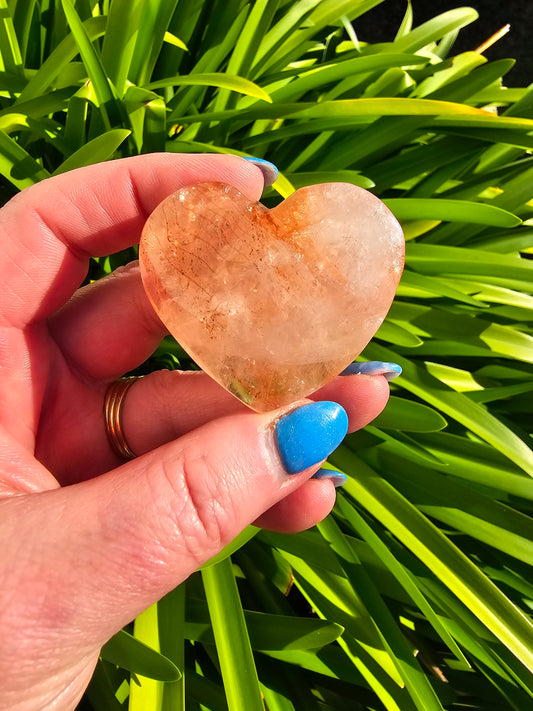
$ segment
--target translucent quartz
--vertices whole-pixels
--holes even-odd
[[[250,200],[230,185],[213,182],[184,187],[163,201],[150,216],[143,231],[140,246],[141,273],[146,292],[160,318],[180,344],[208,374],[255,411],[267,411],[284,406],[315,391],[343,370],[364,348],[383,321],[391,305],[404,265],[404,241],[401,227],[387,207],[371,193],[350,184],[334,183],[303,187],[272,210]]]

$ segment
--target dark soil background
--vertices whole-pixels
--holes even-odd
[[[533,0],[464,0],[412,0],[414,18],[413,26],[417,26],[441,13],[454,8],[468,6],[478,11],[479,19],[461,30],[452,50],[453,54],[475,49],[508,22],[511,26],[510,31],[494,45],[483,54],[489,60],[505,58],[515,58],[516,64],[504,78],[504,85],[514,87],[527,86],[533,82]],[[368,12],[354,23],[358,37],[363,41],[367,40],[373,43],[392,40],[403,18],[406,7],[406,0],[386,0],[381,5]]]

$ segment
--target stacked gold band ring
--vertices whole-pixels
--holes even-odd
[[[126,460],[134,459],[137,455],[132,450],[128,444],[122,428],[122,407],[127,393],[129,389],[138,378],[138,376],[132,376],[119,379],[111,384],[107,390],[104,399],[104,418],[107,436],[114,453],[120,458]]]

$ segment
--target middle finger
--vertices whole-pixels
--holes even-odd
[[[181,436],[214,419],[227,415],[248,411],[247,407],[203,372],[158,371],[140,379],[130,388],[124,402],[123,421],[124,432],[130,446],[138,456]],[[332,400],[343,406],[348,415],[350,432],[365,426],[381,412],[387,401],[390,389],[384,376],[353,375],[338,377],[308,397],[314,400]]]

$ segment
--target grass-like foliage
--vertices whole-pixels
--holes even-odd
[[[47,176],[105,159],[154,151],[225,152],[269,158],[283,173],[265,199],[272,204],[302,184],[343,180],[371,189],[388,204],[404,226],[407,242],[407,266],[390,314],[362,357],[401,363],[404,375],[392,383],[392,398],[385,412],[367,430],[348,437],[329,462],[349,475],[332,515],[314,530],[292,536],[248,529],[229,551],[147,612],[108,644],[82,706],[88,709],[170,710],[297,711],[355,710],[426,711],[471,709],[524,711],[533,707],[533,463],[526,426],[533,390],[531,315],[533,220],[533,89],[505,88],[502,80],[513,60],[490,61],[475,51],[454,55],[453,42],[460,29],[478,16],[471,8],[457,8],[415,27],[410,5],[394,39],[379,45],[357,34],[358,18],[383,0],[0,0],[0,169],[5,197]],[[188,365],[180,347],[166,340],[147,367]],[[132,251],[93,262],[90,278],[97,279],[136,254]]]

